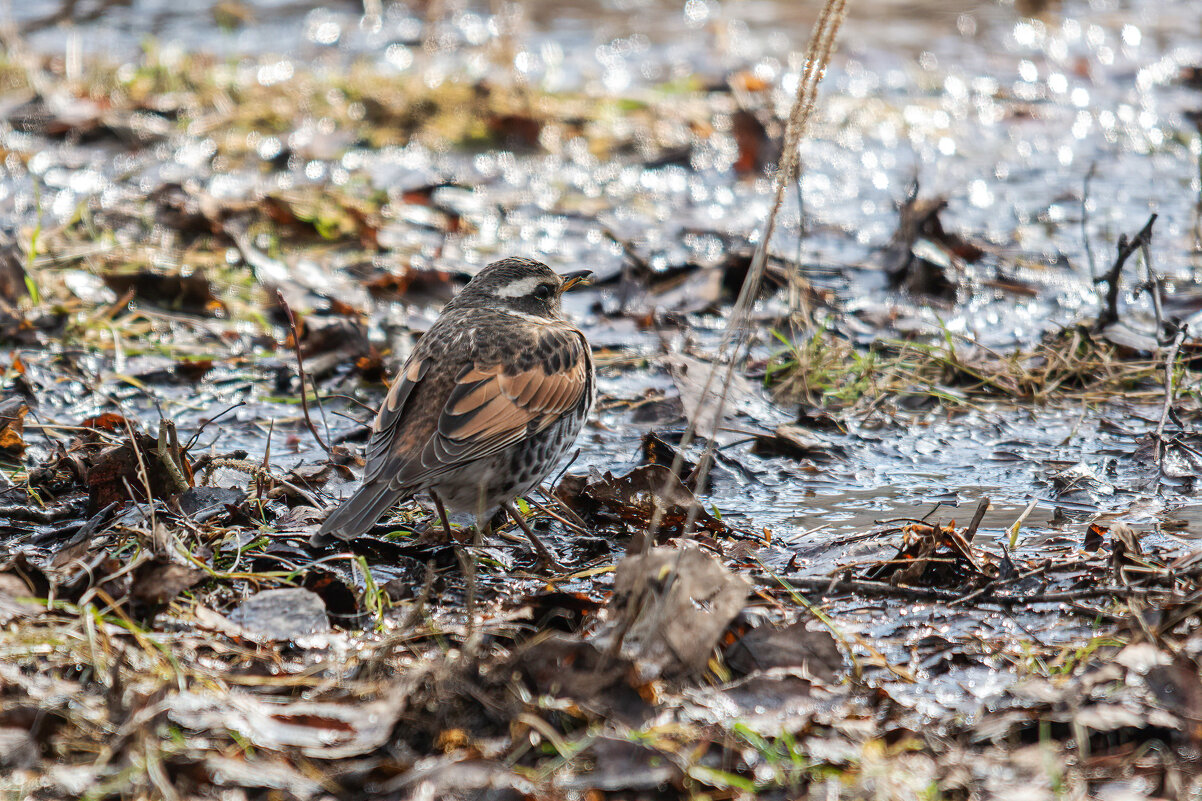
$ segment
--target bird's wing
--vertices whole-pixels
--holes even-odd
[[[433,359],[419,350],[412,353],[391,387],[373,422],[371,435],[366,448],[365,484],[381,478],[388,480],[387,469],[391,464],[395,469],[397,457],[406,451],[416,452],[420,450],[420,443],[425,440],[414,427],[422,427],[432,431],[437,420],[437,416],[413,414],[414,410],[423,404],[409,402],[419,387],[426,391],[416,392],[422,397],[432,388],[426,378]],[[420,421],[420,417],[431,418],[425,421]],[[415,441],[414,433],[421,437]],[[427,426],[420,426],[421,422],[426,422]],[[399,436],[406,433],[410,436]]]
[[[437,422],[437,415],[422,414],[421,397],[425,392],[438,391],[437,384],[428,377],[430,360],[422,355],[419,348],[411,356],[394,382],[377,415],[367,447],[367,462],[364,481],[354,494],[328,515],[314,541],[316,545],[327,534],[349,539],[369,529],[387,508],[405,496],[405,489],[393,485],[390,480],[397,453],[403,453],[406,447],[406,437],[420,436],[422,430],[433,431]]]
[[[470,359],[451,380],[438,381],[437,394],[445,398],[441,404],[422,391],[431,378],[422,378],[422,368],[410,366],[397,384],[412,380],[416,388],[393,387],[377,421],[377,432],[369,446],[369,476],[387,477],[394,488],[416,488],[439,474],[498,451],[531,434],[542,431],[566,413],[591,399],[592,368],[584,336],[568,326],[545,326],[522,345],[522,356],[507,365],[490,353],[491,359]],[[411,425],[405,405],[417,407],[419,394],[423,396],[421,406],[437,407],[437,422],[432,427],[425,415],[415,415]],[[373,474],[373,456],[387,452],[387,456]],[[388,445],[376,445],[389,434]]]

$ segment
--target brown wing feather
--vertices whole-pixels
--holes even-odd
[[[408,428],[400,423],[409,399],[420,386],[431,362],[414,353],[394,381],[372,425],[372,434],[366,449],[365,482],[379,477],[383,469],[391,460],[396,450],[397,437]]]
[[[455,381],[438,422],[437,431],[422,450],[421,458],[411,462],[396,474],[394,485],[416,484],[438,473],[492,453],[552,424],[564,413],[585,401],[591,378],[583,336],[573,329],[547,327],[532,348],[540,354],[529,367],[507,371],[499,364],[477,365],[464,371]],[[549,372],[547,364],[560,367]]]
[[[529,355],[524,364],[505,366],[484,353],[464,354],[469,360],[458,376],[429,368],[435,364],[445,364],[448,354],[428,352],[419,345],[394,384],[379,411],[367,449],[365,483],[382,479],[393,491],[409,492],[421,489],[442,473],[504,448],[529,434],[551,425],[559,416],[591,397],[589,362],[584,337],[573,328],[549,325],[515,346]]]

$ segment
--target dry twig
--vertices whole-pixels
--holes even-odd
[[[1121,235],[1117,244],[1117,255],[1114,263],[1105,275],[1095,279],[1095,283],[1106,282],[1107,288],[1104,305],[1093,328],[1094,332],[1101,331],[1119,320],[1118,303],[1121,281],[1121,272],[1126,261],[1136,252],[1150,243],[1153,227],[1158,215],[1153,213],[1139,233],[1133,238],[1129,240],[1125,234]]]
[[[300,396],[303,414],[306,425],[319,446],[329,455],[331,449],[319,434],[311,419],[307,399],[307,382],[302,353],[299,341],[299,333],[296,319],[289,305],[281,292],[277,290],[277,297],[288,318],[293,346],[297,362],[300,387]]]
[[[774,201],[718,348],[717,356],[708,374],[698,402],[699,411],[713,395],[713,383],[721,368],[724,372],[713,419],[717,427],[723,420],[729,393],[739,361],[738,356],[750,340],[748,317],[763,280],[769,248],[786,191],[792,182],[799,164],[799,148],[816,105],[817,91],[829,62],[846,10],[846,0],[826,0],[811,34],[805,64],[790,113],[784,138],[781,164],[776,176]],[[697,422],[702,415],[695,415],[681,440],[680,448],[670,468],[675,477],[680,473],[687,448],[696,437]],[[711,437],[707,443],[705,455],[700,459],[696,486],[704,486],[716,443]],[[662,511],[657,509],[648,526],[643,549],[649,549],[662,520]],[[689,511],[683,530],[689,531],[696,521],[697,507]]]

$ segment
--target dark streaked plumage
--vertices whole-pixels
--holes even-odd
[[[594,371],[589,347],[582,333],[562,318],[561,293],[586,278],[588,271],[559,276],[543,263],[511,257],[488,265],[446,306],[438,320],[422,338],[399,373],[377,415],[367,449],[363,485],[327,518],[318,534],[350,538],[368,530],[390,506],[419,492],[430,492],[443,515],[443,505],[455,512],[471,512],[483,521],[500,507],[513,513],[512,500],[538,486],[574,443],[595,398]],[[544,558],[550,558],[540,543],[532,538]]]

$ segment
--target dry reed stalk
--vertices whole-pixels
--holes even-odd
[[[787,189],[794,179],[799,163],[800,144],[816,107],[817,92],[830,60],[846,10],[847,0],[826,0],[809,40],[805,63],[785,131],[781,163],[776,175],[774,201],[738,297],[733,307],[713,364],[706,379],[697,408],[702,410],[713,395],[713,384],[720,367],[725,368],[714,416],[715,428],[721,423],[740,354],[750,339],[749,317],[764,276],[768,251]],[[702,415],[694,415],[682,438],[680,448],[672,463],[672,474],[679,474],[683,464],[685,450],[696,437],[697,421]],[[699,465],[696,486],[703,486],[714,457],[715,440],[710,437]],[[662,519],[662,511],[658,506],[651,519],[643,545],[644,550],[649,550]],[[695,506],[690,512],[682,530],[686,532],[695,524],[697,511]]]

